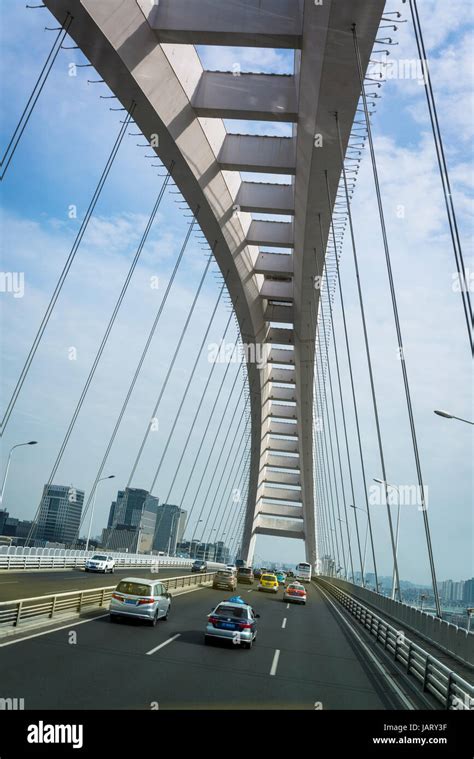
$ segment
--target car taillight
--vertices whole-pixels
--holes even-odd
[[[144,605],[154,603],[154,598],[143,598],[138,600],[138,605]]]
[[[220,620],[216,617],[213,616],[209,617],[209,621],[212,625],[216,625],[219,621]]]
[[[251,623],[239,623],[239,629],[242,630],[247,629],[251,629],[252,626]]]
[[[115,593],[113,593],[112,596],[112,598],[119,601],[123,601],[124,600],[123,597],[122,597]]]

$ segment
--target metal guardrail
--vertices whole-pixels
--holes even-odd
[[[79,614],[83,611],[102,607],[109,601],[118,584],[115,585],[78,591],[65,592],[34,597],[0,602],[0,631],[10,628],[16,628],[22,623],[38,618],[52,619],[60,613],[70,612]],[[175,590],[189,586],[200,585],[211,582],[214,572],[199,573],[169,578],[162,578],[158,581],[166,586],[166,590]]]
[[[422,648],[406,637],[403,631],[394,627],[341,589],[325,580],[317,579],[319,583],[326,589],[356,618],[396,661],[402,664],[407,674],[412,675],[421,685],[424,692],[429,692],[446,710],[474,710],[474,686],[469,683]]]

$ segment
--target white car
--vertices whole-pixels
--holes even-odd
[[[230,571],[236,574],[237,570],[236,566],[232,564],[232,565],[230,564],[226,566],[226,571]]]
[[[115,561],[112,556],[104,554],[96,554],[90,558],[86,560],[85,565],[85,572],[92,571],[107,573],[107,572],[114,573]]]

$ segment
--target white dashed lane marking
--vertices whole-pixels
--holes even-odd
[[[147,652],[146,651],[146,655],[151,655],[175,640],[179,637],[181,636],[180,632],[159,645]]]
[[[270,675],[273,676],[275,675],[277,670],[280,653],[280,650],[276,649],[275,652],[270,672]]]

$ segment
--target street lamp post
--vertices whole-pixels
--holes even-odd
[[[196,531],[200,523],[203,522],[203,519],[199,519],[196,524],[191,538],[191,543],[190,548],[192,551],[192,544],[195,538]],[[195,550],[195,554],[194,558],[198,557],[197,556],[197,546]]]
[[[397,592],[399,601],[401,601],[401,589],[396,587],[396,579],[398,575],[397,557],[398,557],[399,530],[400,524],[400,495],[399,488],[378,478],[373,478],[375,482],[383,485],[389,489],[395,490],[397,494],[397,502],[398,506],[397,511],[396,536],[395,546],[394,565],[392,577],[392,600],[395,600],[395,593]]]
[[[92,504],[91,513],[88,532],[85,549],[87,553],[89,545],[92,524],[95,506],[97,488],[100,482],[105,480],[114,478],[116,475],[111,475],[106,477],[105,477],[98,480],[94,488],[94,491]]]
[[[364,549],[364,553],[363,560],[361,568],[362,574],[361,582],[363,587],[365,583],[365,569],[366,557],[367,547],[368,535],[369,525],[367,521]],[[349,507],[360,511],[367,515],[367,510],[363,509],[352,504],[349,504]]]
[[[473,421],[458,417],[447,412],[442,410],[434,410],[434,413],[438,415],[439,416],[449,419],[455,419],[471,425],[474,425],[474,421]]]
[[[474,613],[474,608],[470,607],[469,607],[466,609],[468,617],[468,621],[467,632],[470,633],[471,623],[471,619]]]
[[[174,513],[172,517],[172,521],[171,532],[169,541],[168,546],[168,555],[176,556],[178,540],[178,534],[179,522],[181,514],[181,510],[177,509]],[[173,543],[171,546],[171,538],[173,538]],[[172,553],[170,554],[171,549]]]
[[[24,443],[13,445],[9,452],[6,468],[3,479],[2,486],[0,494],[0,505],[2,504],[3,500],[6,483],[13,451],[15,448],[32,445],[36,445],[38,441],[30,441]]]
[[[338,520],[340,524],[347,524],[345,520],[340,517],[337,517],[337,522]],[[346,566],[344,566],[344,579],[347,580],[347,574],[348,574]],[[341,529],[341,541],[342,539],[342,527]],[[344,565],[345,563],[345,556],[344,558]],[[342,567],[339,568],[342,570]],[[354,577],[353,575],[353,579],[354,581]]]

